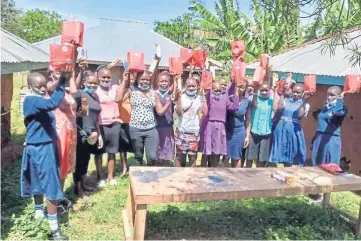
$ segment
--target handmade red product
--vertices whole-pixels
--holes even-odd
[[[346,75],[345,80],[344,86],[344,90],[345,92],[354,93],[359,92],[361,88],[361,75]]]
[[[127,60],[128,70],[134,72],[141,72],[145,70],[144,57],[144,53],[140,52],[133,52],[131,51],[127,53]]]
[[[61,42],[62,44],[66,43],[70,43],[81,47],[83,46],[84,24],[84,23],[77,21],[64,21],[62,25],[62,29]]]
[[[191,59],[193,55],[193,50],[191,49],[185,48],[181,48],[180,51],[180,58],[183,64],[186,63],[188,63]]]
[[[246,63],[240,60],[235,60],[233,63],[232,70],[232,72],[231,77],[233,81],[234,79],[237,85],[244,81],[244,80],[246,73]]]
[[[170,74],[175,75],[182,74],[183,72],[183,64],[181,59],[177,57],[170,57],[169,60],[169,68]]]
[[[266,75],[266,70],[260,66],[256,67],[256,68],[252,79],[253,83],[260,85],[262,84]]]
[[[333,163],[329,163],[327,164],[322,164],[319,166],[322,170],[326,170],[325,171],[334,175],[336,175],[342,173],[343,173],[343,172],[339,165]]]
[[[277,88],[277,92],[280,94],[283,93],[285,85],[285,81],[286,83],[285,79],[280,79],[277,84],[278,84]]]
[[[260,57],[260,66],[265,69],[267,68],[268,64],[269,58],[267,54],[261,54]]]
[[[193,53],[190,64],[196,67],[204,68],[205,67],[205,63],[206,61],[207,55],[206,51],[202,50],[195,50]]]
[[[316,75],[307,75],[305,76],[304,77],[304,91],[307,93],[312,93],[316,92]]]
[[[212,82],[213,80],[212,73],[208,71],[204,70],[202,72],[201,82],[201,86],[199,86],[203,89],[211,89],[212,87]]]
[[[76,62],[75,57],[75,46],[73,45],[53,44],[50,44],[50,66],[49,68],[54,71],[59,72],[66,68],[66,67],[71,68],[68,70],[72,71],[74,70],[75,62]]]
[[[244,40],[234,40],[231,44],[231,46],[232,56],[235,57],[243,56],[245,52],[245,44]]]

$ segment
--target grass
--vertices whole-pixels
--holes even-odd
[[[208,202],[159,205],[150,205],[148,210],[147,221],[146,239],[158,240],[165,239],[304,239],[356,239],[352,225],[341,216],[339,212],[311,204],[307,198],[302,196],[288,197]],[[112,187],[108,186],[92,194],[88,200],[76,200],[72,192],[72,181],[70,176],[66,183],[66,195],[75,203],[67,218],[63,216],[62,223],[62,229],[72,240],[124,240],[122,225],[121,211],[126,203],[129,178],[122,179],[117,175],[118,186]],[[2,212],[1,239],[46,239],[49,231],[46,222],[40,223],[32,219],[34,207],[32,199],[24,199],[20,197],[20,187],[19,183],[20,159],[16,164],[6,169],[1,176],[2,185],[1,206]],[[360,198],[350,192],[332,193],[332,204],[356,217],[358,213]],[[21,119],[12,115],[12,127],[18,141],[22,141],[23,135],[23,123]],[[17,112],[19,83],[15,82],[13,105],[13,113]],[[94,166],[92,160],[87,181],[90,185],[95,183]],[[130,156],[131,163],[135,164],[134,159]],[[118,166],[117,173],[121,170]]]

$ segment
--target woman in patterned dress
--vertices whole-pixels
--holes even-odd
[[[155,111],[159,116],[163,116],[168,109],[172,106],[172,101],[175,95],[167,99],[166,103],[162,105],[160,98],[151,87],[151,77],[150,72],[146,71],[139,74],[138,75],[133,89],[130,88],[129,78],[122,82],[120,89],[120,99],[123,99],[124,94],[129,94],[130,96],[131,109],[130,134],[134,150],[135,158],[139,164],[143,164],[143,159],[144,151],[145,149],[147,160],[147,165],[155,165],[158,145],[158,133],[156,127],[156,120]]]

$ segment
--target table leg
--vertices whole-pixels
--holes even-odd
[[[136,206],[135,216],[134,231],[134,240],[144,240],[146,225],[146,224],[147,204],[139,204],[137,205]]]
[[[331,194],[332,193],[324,193],[323,196],[323,205],[326,206],[330,206]]]
[[[356,236],[359,237],[361,236],[361,201],[360,204],[358,219],[356,225]]]
[[[135,209],[135,204],[134,197],[132,189],[131,184],[129,185],[128,198],[127,209],[129,222],[132,228],[134,225]]]

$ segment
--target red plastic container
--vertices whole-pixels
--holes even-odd
[[[84,23],[77,21],[64,21],[62,24],[62,29],[61,42],[62,44],[66,43],[70,43],[81,47],[83,46],[84,24]]]
[[[245,52],[245,41],[243,40],[234,40],[231,44],[231,46],[232,56],[235,57],[243,56]]]
[[[212,85],[213,77],[211,72],[204,70],[202,72],[201,81],[201,85],[200,87],[204,89],[211,89],[212,87]]]
[[[265,69],[266,69],[268,65],[269,57],[267,54],[261,54],[260,57],[260,66]]]
[[[361,75],[346,75],[345,80],[344,86],[344,90],[345,92],[354,93],[359,92],[361,88]]]
[[[131,51],[127,53],[127,58],[128,70],[134,72],[141,72],[145,70],[144,57],[144,53],[140,52],[135,52]]]
[[[260,66],[258,66],[255,70],[252,80],[254,84],[259,85],[261,85],[263,82],[266,75],[266,70]]]
[[[193,55],[193,50],[191,49],[185,48],[181,48],[180,51],[180,58],[183,64],[188,63],[191,59]]]
[[[75,56],[75,46],[71,45],[55,44],[50,44],[50,65],[49,69],[50,69],[57,72],[62,70],[66,68],[66,67],[70,67],[70,71],[74,71],[75,61],[76,63]]]
[[[190,64],[195,67],[205,68],[205,64],[207,56],[207,55],[206,51],[202,50],[194,50],[193,53]]]
[[[235,81],[236,85],[240,84],[240,83],[244,82],[245,77],[246,73],[246,63],[240,60],[236,60],[233,62],[231,78]]]
[[[170,57],[169,60],[169,70],[170,74],[175,75],[182,74],[183,72],[183,64],[181,59],[177,57]]]
[[[307,93],[315,93],[316,91],[316,75],[305,75],[304,78],[304,91]]]

